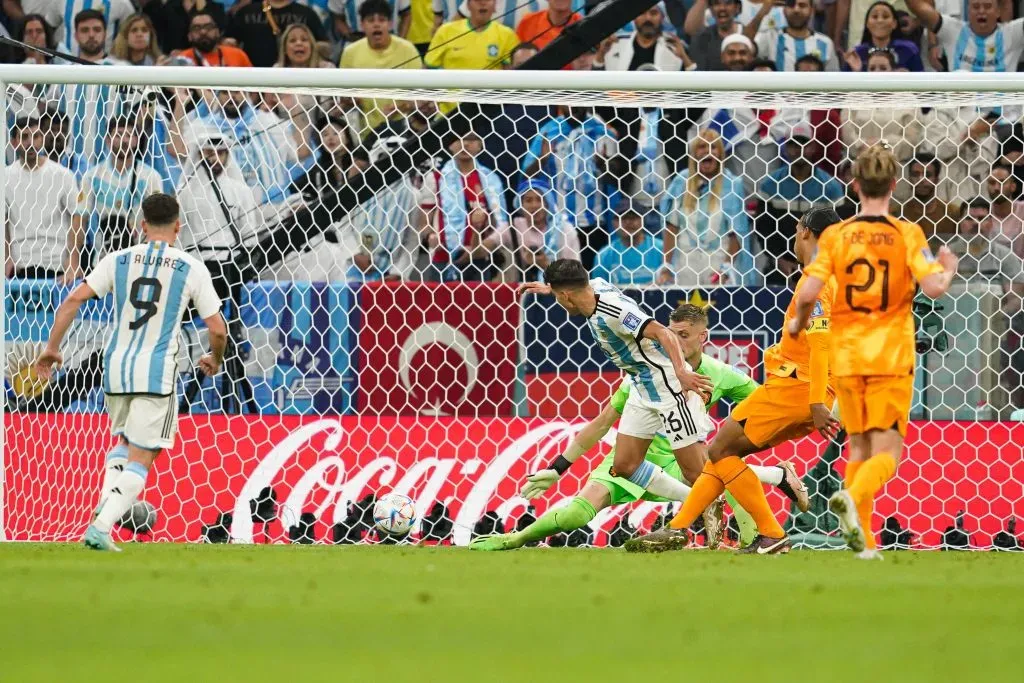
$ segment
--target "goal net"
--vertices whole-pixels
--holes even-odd
[[[113,444],[100,381],[114,301],[97,299],[84,306],[63,347],[64,367],[47,383],[32,369],[70,282],[109,252],[140,240],[140,203],[152,191],[172,192],[183,206],[180,246],[208,264],[218,281],[230,338],[225,366],[212,381],[195,370],[207,340],[202,323],[189,318],[179,343],[177,392],[180,412],[176,445],[157,460],[143,496],[156,515],[137,514],[114,533],[124,540],[348,543],[375,542],[370,511],[375,496],[394,491],[412,496],[420,517],[412,538],[464,546],[474,534],[514,529],[578,493],[612,447],[615,428],[544,495],[529,502],[518,495],[527,475],[563,452],[578,431],[605,410],[624,377],[602,356],[581,319],[569,317],[549,296],[516,297],[518,284],[538,280],[545,265],[556,258],[579,258],[595,276],[620,286],[664,323],[683,304],[707,311],[707,337],[696,322],[691,358],[715,359],[762,383],[764,350],[777,341],[800,267],[792,247],[797,221],[812,206],[832,206],[844,219],[857,213],[849,162],[865,145],[885,140],[903,165],[891,213],[922,225],[934,250],[944,243],[960,255],[961,276],[936,306],[916,306],[918,361],[907,449],[897,475],[878,502],[873,526],[883,545],[989,548],[1013,515],[1023,516],[1024,220],[1020,83],[976,74],[927,82],[902,74],[829,75],[753,74],[371,72],[55,66],[43,70],[5,66],[3,208],[8,230],[4,326],[6,398],[0,476],[0,540],[77,541],[96,506],[104,456]],[[791,460],[810,491],[811,510],[801,514],[773,489],[769,500],[791,534],[813,547],[836,545],[836,524],[825,503],[842,482],[841,448],[814,435],[749,458],[765,465]],[[589,526],[551,544],[611,546],[664,520],[672,505],[639,502],[603,509]],[[726,417],[739,393],[708,407],[716,421]]]

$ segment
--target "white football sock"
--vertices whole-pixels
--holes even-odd
[[[760,482],[777,486],[781,484],[784,478],[784,471],[781,467],[775,466],[766,466],[748,465],[758,478]]]
[[[128,449],[127,445],[119,444],[112,449],[106,456],[102,483],[99,500],[101,505],[112,487],[114,482],[120,475],[123,471],[128,459]]]
[[[114,480],[105,500],[101,506],[99,515],[92,525],[102,532],[109,532],[113,525],[119,521],[130,508],[144,488],[149,468],[138,462],[129,462],[125,467],[123,472]]]
[[[666,473],[661,468],[657,468],[651,477],[646,487],[647,491],[653,494],[670,500],[679,501],[684,501],[691,491],[691,487],[672,477]]]

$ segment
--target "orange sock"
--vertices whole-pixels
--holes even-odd
[[[718,476],[736,500],[753,518],[761,535],[771,538],[782,538],[785,533],[769,507],[762,484],[752,470],[737,456],[729,456],[714,464]]]
[[[850,460],[847,464],[844,475],[844,489],[845,487],[848,491],[855,481],[856,475],[863,463],[863,461],[854,461]]]
[[[669,527],[673,529],[685,529],[692,525],[698,516],[723,492],[725,487],[717,474],[713,463],[707,460],[701,474],[694,483],[691,491],[683,503],[682,507],[675,517],[669,522]]]
[[[866,497],[857,507],[858,515],[860,523],[865,539],[865,547],[869,550],[873,550],[877,548],[875,536],[872,530],[873,497]]]
[[[857,472],[852,484],[846,487],[859,509],[862,502],[866,499],[873,500],[876,494],[895,473],[896,469],[896,459],[889,453],[883,452],[875,455],[863,463]]]

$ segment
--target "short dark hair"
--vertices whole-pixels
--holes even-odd
[[[216,16],[208,9],[205,8],[201,10],[195,9],[189,13],[187,26],[191,30],[192,25],[196,18],[201,17],[208,17],[217,27],[219,31],[222,28]]]
[[[25,117],[18,117],[14,122],[13,130],[20,131],[30,127],[39,127],[40,121],[38,117],[30,116]]]
[[[553,289],[576,289],[588,285],[590,280],[588,272],[580,261],[571,259],[557,259],[548,265],[544,272],[544,281]]]
[[[168,226],[174,223],[179,217],[180,211],[178,202],[174,196],[159,192],[146,197],[142,203],[143,217],[148,224],[155,226]]]
[[[103,12],[95,9],[85,9],[74,16],[74,28],[76,31],[83,22],[93,20],[97,20],[101,22],[106,30],[107,26],[107,19]]]
[[[976,197],[970,201],[964,214],[966,216],[970,209],[981,209],[986,211],[990,211],[991,205],[989,201],[983,197]]]
[[[390,3],[386,0],[366,0],[358,6],[358,16],[360,20],[365,20],[373,16],[379,15],[384,16],[391,20],[392,16],[392,8]]]
[[[761,58],[752,62],[748,68],[749,71],[754,71],[759,68],[768,68],[773,71],[777,71],[777,67],[774,61],[765,58]]]
[[[825,65],[821,59],[814,55],[808,54],[796,60],[794,66],[794,70],[798,70],[799,64],[804,63],[813,64],[820,71],[824,71]]]
[[[708,325],[708,316],[705,308],[691,303],[681,303],[670,315],[670,322],[686,322],[694,324],[698,324]]]
[[[822,206],[820,207],[813,207],[804,214],[802,218],[803,225],[818,237],[830,226],[841,222],[841,219],[833,207]]]
[[[925,169],[926,174],[929,168],[934,167],[937,176],[941,176],[942,167],[942,163],[935,155],[928,153],[920,153],[915,155],[911,158],[910,163],[915,163],[920,165]]]

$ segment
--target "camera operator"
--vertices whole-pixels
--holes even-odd
[[[162,181],[157,171],[140,160],[140,139],[136,116],[117,116],[108,121],[105,141],[110,155],[86,172],[81,183],[81,209],[88,219],[94,247],[98,252],[107,253],[129,247],[136,243],[140,234],[140,210],[143,198],[162,190]]]

